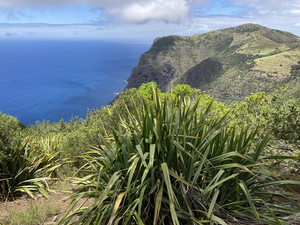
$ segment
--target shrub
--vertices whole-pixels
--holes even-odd
[[[0,162],[5,160],[8,154],[9,155],[11,150],[19,146],[20,146],[21,140],[21,139],[20,135],[22,130],[20,124],[17,119],[8,115],[2,114],[0,111]]]
[[[233,113],[240,123],[246,123],[251,124],[255,126],[259,126],[265,129],[272,129],[272,133],[276,139],[295,145],[299,149],[300,144],[299,140],[300,132],[300,120],[299,116],[300,112],[300,99],[291,98],[287,98],[287,89],[284,87],[278,89],[277,93],[272,96],[267,95],[263,92],[253,94],[246,98],[246,102],[236,103]]]

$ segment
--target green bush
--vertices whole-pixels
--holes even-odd
[[[299,140],[300,134],[300,99],[288,98],[287,93],[287,89],[284,87],[278,89],[277,93],[271,96],[267,95],[263,92],[253,94],[246,98],[246,102],[236,103],[233,113],[238,120],[240,124],[251,124],[255,126],[259,126],[265,129],[272,129],[272,135],[277,139],[295,145],[299,149],[300,144]]]
[[[300,182],[286,181],[281,181],[278,175],[268,170],[260,156],[263,149],[270,139],[270,131],[262,134],[259,130],[248,127],[237,130],[233,127],[228,127],[227,117],[207,117],[211,104],[206,111],[200,115],[198,110],[199,100],[193,104],[184,104],[182,98],[177,104],[173,103],[172,96],[159,99],[157,91],[153,91],[154,103],[148,105],[144,99],[143,109],[137,109],[132,97],[131,104],[134,114],[113,124],[112,132],[100,137],[102,145],[85,154],[86,165],[84,172],[88,174],[84,177],[75,179],[75,183],[82,186],[82,190],[75,195],[66,214],[60,219],[59,224],[69,224],[74,217],[79,216],[75,224],[196,224],[214,223],[226,224],[223,219],[232,213],[268,224],[287,224],[282,220],[278,219],[276,215],[292,214],[300,210],[296,203],[296,209],[289,209],[273,204],[269,200],[275,197],[287,197],[272,191],[272,185],[299,184]],[[77,208],[77,204],[82,198],[95,200],[90,206]]]
[[[20,136],[22,129],[17,119],[11,116],[3,114],[0,111],[0,162],[5,161],[6,159],[9,155],[11,151],[12,150],[17,147],[20,146],[21,142],[21,136]]]

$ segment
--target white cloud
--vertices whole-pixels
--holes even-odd
[[[113,18],[117,18],[123,21],[139,23],[144,22],[151,20],[175,22],[183,21],[187,16],[189,12],[189,6],[185,0],[171,0],[167,1],[163,0],[154,0],[143,4],[137,3],[132,4],[127,6],[123,8],[118,7],[116,8],[108,8],[105,15],[112,16]]]
[[[293,9],[289,11],[292,15],[293,14],[300,15],[300,9]]]
[[[33,7],[43,8],[44,7],[56,7],[73,6],[83,4],[93,8],[93,7],[106,8],[104,16],[126,22],[142,23],[146,21],[153,20],[159,21],[174,22],[179,22],[184,20],[192,11],[194,7],[201,7],[211,0],[50,0],[46,1],[36,0],[0,0],[0,9],[11,9]]]

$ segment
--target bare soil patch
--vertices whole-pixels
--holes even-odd
[[[57,190],[49,193],[49,199],[44,198],[41,194],[37,194],[34,199],[24,194],[22,197],[17,198],[12,201],[0,202],[0,225],[6,225],[11,224],[11,220],[13,212],[24,212],[28,211],[32,207],[40,208],[48,206],[55,209],[49,216],[48,214],[43,222],[33,223],[37,225],[43,224],[41,225],[46,225],[57,224],[58,220],[66,213],[68,206],[71,200],[71,197],[73,193],[69,192],[64,192]],[[82,203],[86,199],[82,199],[78,204],[78,205]],[[89,202],[85,203],[89,205]]]

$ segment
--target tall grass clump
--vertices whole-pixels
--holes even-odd
[[[73,197],[66,215],[60,219],[59,224],[67,224],[76,219],[75,224],[198,224],[214,223],[226,224],[226,220],[234,217],[247,218],[269,224],[287,224],[278,216],[297,213],[300,208],[296,203],[294,208],[287,209],[271,202],[273,197],[280,197],[287,198],[287,196],[274,192],[271,188],[275,185],[283,185],[294,181],[281,181],[278,175],[268,170],[261,158],[261,152],[270,139],[270,132],[263,133],[258,129],[229,127],[226,115],[221,118],[209,116],[210,105],[203,113],[198,109],[199,100],[187,103],[184,98],[180,98],[174,103],[172,96],[160,98],[155,90],[152,104],[144,103],[142,108],[135,107],[134,99],[131,99],[134,110],[133,114],[126,120],[120,117],[120,123],[115,122],[112,132],[100,137],[103,144],[93,149],[83,157],[87,163],[84,169],[85,177],[75,179],[76,183],[84,188]],[[87,200],[93,198],[94,202],[88,206],[82,205],[78,207],[77,203],[83,199]]]
[[[48,197],[46,191],[47,186],[45,182],[46,180],[50,179],[50,175],[54,170],[60,166],[57,162],[59,151],[59,142],[57,138],[47,139],[33,140],[29,138],[25,138],[25,140],[19,145],[4,151],[0,158],[0,200],[13,197],[20,194],[25,193],[33,197],[33,192],[37,191],[44,195],[47,199]]]

